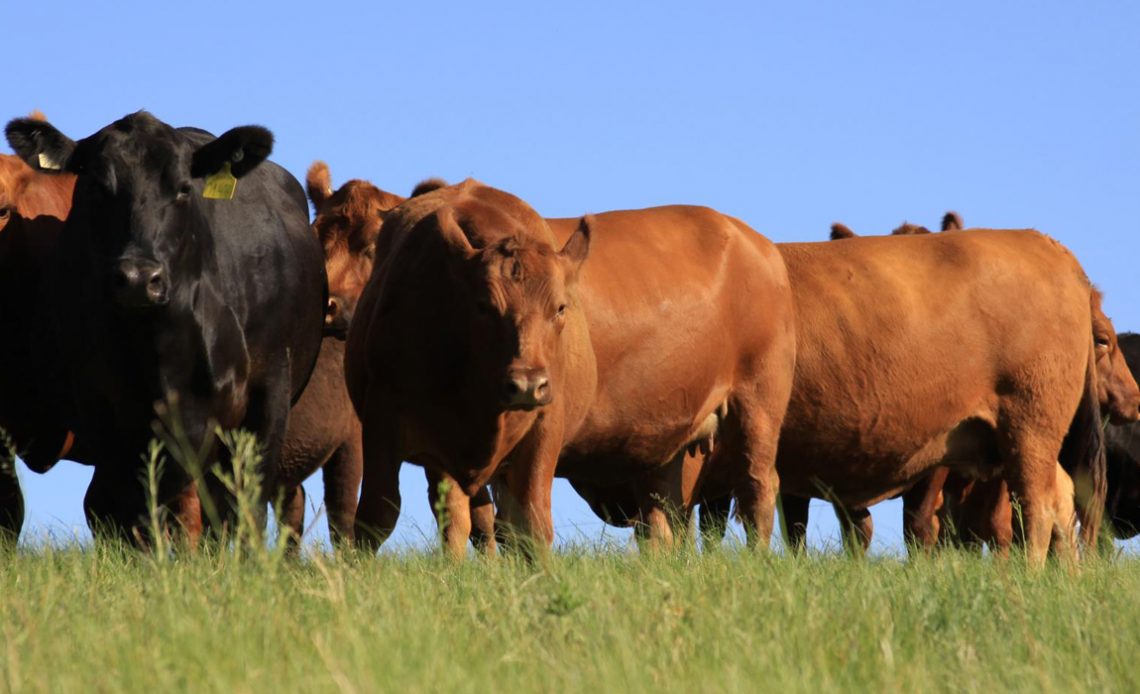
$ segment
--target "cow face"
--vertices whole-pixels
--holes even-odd
[[[446,233],[462,258],[457,269],[460,281],[468,287],[470,344],[474,346],[472,370],[477,374],[486,374],[487,396],[503,411],[531,411],[549,404],[558,396],[555,365],[561,363],[563,345],[561,336],[575,303],[573,292],[581,265],[587,255],[589,243],[589,223],[585,218],[560,251],[543,242],[519,236],[506,237],[480,250],[473,249],[456,223],[452,211],[441,212],[440,226],[452,229]]]
[[[401,197],[381,190],[367,181],[350,180],[333,192],[328,166],[318,161],[309,170],[306,181],[308,194],[316,215],[313,226],[324,249],[329,287],[329,303],[326,310],[326,332],[341,337],[345,335],[357,302],[371,274],[374,261],[375,247],[385,216],[403,201]]]
[[[203,180],[228,168],[234,179],[240,178],[264,161],[272,149],[272,135],[262,127],[248,126],[233,129],[210,141],[204,133],[178,131],[143,111],[118,120],[89,137],[75,143],[45,121],[18,118],[7,125],[6,134],[10,145],[27,164],[44,172],[66,171],[78,175],[69,226],[75,233],[73,237],[90,243],[92,271],[103,278],[103,287],[117,305],[128,312],[159,310],[188,282],[178,282],[178,274],[192,279],[202,273],[201,244],[205,242],[198,233],[204,226],[204,205],[224,205],[227,201],[203,199]]]
[[[1091,301],[1093,324],[1093,334],[1098,386],[1098,395],[1102,410],[1106,411],[1114,425],[1137,421],[1140,416],[1140,390],[1125,360],[1112,323],[1101,309],[1101,294],[1093,289]]]

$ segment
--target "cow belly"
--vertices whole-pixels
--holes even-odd
[[[988,479],[1000,474],[1001,468],[996,436],[992,423],[981,417],[971,416],[960,420],[947,430],[918,442],[903,436],[893,439],[887,436],[861,439],[862,445],[855,447],[828,446],[829,439],[819,435],[819,431],[803,431],[791,425],[782,432],[777,468],[780,477],[781,491],[801,496],[833,498],[851,506],[864,506],[873,504],[901,493],[932,467],[944,464],[972,478]]]

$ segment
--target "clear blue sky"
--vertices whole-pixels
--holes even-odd
[[[1120,330],[1140,329],[1134,265],[1140,254],[1140,4],[1094,2],[514,3],[248,3],[203,1],[190,3],[13,3],[4,9],[8,74],[0,116],[14,117],[39,107],[61,129],[76,139],[143,107],[173,125],[195,125],[219,133],[236,124],[263,123],[277,134],[274,158],[300,178],[314,158],[327,160],[337,183],[356,176],[403,194],[425,176],[474,177],[519,195],[549,217],[677,202],[703,204],[737,216],[776,241],[824,239],[830,223],[839,219],[861,233],[884,233],[904,219],[935,226],[944,210],[957,209],[971,226],[1038,227],[1070,246],[1106,295],[1106,308]],[[86,534],[80,504],[89,472],[65,462],[43,477],[22,469],[32,533]],[[406,466],[401,540],[417,542],[432,528],[421,471]],[[554,498],[557,530],[563,538],[599,537],[602,526],[562,482]],[[892,501],[874,509],[879,548],[897,548],[901,542],[900,505]],[[831,511],[813,507],[812,543],[836,541]]]

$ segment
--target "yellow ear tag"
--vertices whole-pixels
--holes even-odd
[[[229,200],[233,199],[236,190],[237,180],[231,172],[231,166],[229,162],[225,162],[219,171],[207,177],[203,191],[203,197],[211,199]]]
[[[62,166],[56,162],[47,154],[42,152],[38,154],[38,160],[39,168],[43,170],[61,170]]]

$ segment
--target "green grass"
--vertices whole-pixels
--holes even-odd
[[[1140,640],[1140,563],[1132,559],[1094,560],[1073,574],[1054,565],[1033,573],[1017,560],[1002,564],[954,553],[908,563],[890,559],[856,561],[837,556],[790,558],[731,551],[646,558],[632,552],[571,550],[557,553],[543,566],[500,558],[452,562],[432,554],[411,552],[368,559],[338,559],[319,553],[297,562],[267,554],[237,559],[231,554],[207,551],[162,562],[138,552],[104,547],[24,550],[0,556],[0,624],[3,630],[0,682],[9,691],[451,691],[636,691],[997,690],[1140,689],[1136,647]]]

